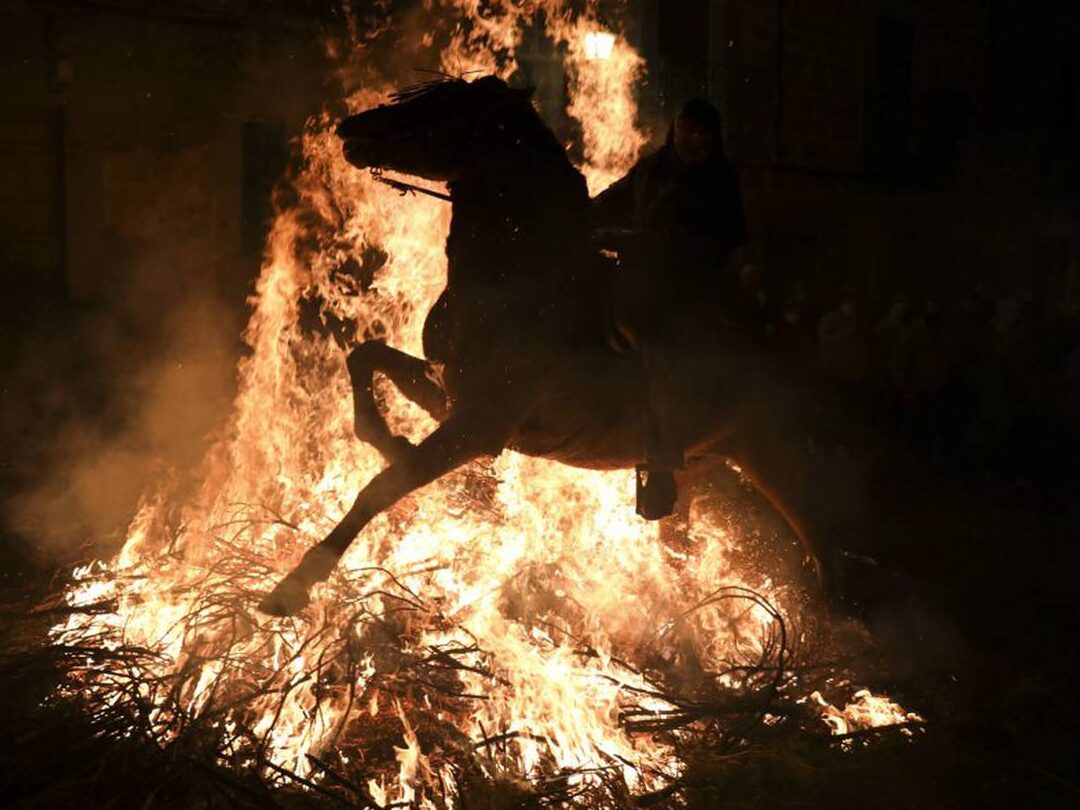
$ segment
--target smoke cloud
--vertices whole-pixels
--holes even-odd
[[[156,252],[128,259],[123,297],[112,300],[107,308],[84,312],[54,312],[32,326],[9,374],[4,433],[11,436],[8,463],[25,484],[5,503],[5,520],[18,539],[15,552],[38,563],[63,562],[74,556],[101,551],[118,543],[143,490],[159,475],[186,476],[195,469],[211,437],[224,427],[233,390],[234,370],[240,346],[238,308],[203,279],[174,280],[176,264]],[[170,245],[161,244],[161,253],[170,254]]]

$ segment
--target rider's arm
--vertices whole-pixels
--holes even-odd
[[[592,204],[592,223],[594,229],[626,229],[634,227],[634,188],[637,165],[628,174],[593,199]]]
[[[709,256],[724,255],[730,250],[740,246],[746,241],[745,221],[740,193],[734,173],[729,167],[723,166],[705,183],[685,191],[671,217],[672,234],[688,253],[704,262]]]
[[[745,217],[741,195],[737,177],[729,165],[727,172],[727,176],[722,193],[722,203],[721,242],[725,248],[732,249],[742,246],[746,240],[746,230]]]

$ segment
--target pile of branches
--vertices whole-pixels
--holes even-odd
[[[627,764],[616,757],[589,769],[561,769],[550,758],[523,775],[515,742],[530,731],[491,728],[478,740],[460,731],[485,695],[467,692],[464,675],[498,684],[499,666],[480,641],[447,620],[436,603],[411,590],[392,572],[375,566],[354,576],[334,606],[293,634],[287,621],[279,625],[282,637],[303,639],[286,654],[252,661],[237,650],[263,622],[253,609],[275,572],[241,543],[219,537],[221,547],[201,580],[188,586],[199,596],[180,622],[184,639],[213,638],[204,644],[186,644],[181,667],[168,667],[157,650],[116,644],[114,638],[78,636],[77,641],[47,639],[47,628],[71,611],[110,613],[116,605],[106,602],[72,608],[56,597],[22,620],[38,628],[37,640],[8,651],[0,667],[0,685],[24,760],[9,782],[31,805],[64,806],[98,791],[118,805],[167,806],[320,806],[383,807],[377,785],[395,782],[405,719],[390,707],[402,706],[434,774],[413,801],[398,805],[481,808],[685,806],[692,796],[709,794],[712,777],[794,733],[827,751],[836,748],[805,694],[836,679],[845,662],[811,666],[806,652],[792,649],[790,619],[761,595],[743,587],[722,587],[656,632],[673,636],[699,612],[725,601],[766,612],[770,619],[753,660],[732,660],[720,671],[706,671],[685,656],[657,656],[642,667],[615,658],[613,663],[644,688],[623,683],[620,722],[627,734],[664,742],[676,753],[671,772],[642,774],[654,789],[644,794],[627,784]],[[291,690],[313,682],[316,704],[307,710],[311,722],[331,703],[341,718],[326,741],[290,768],[271,756],[272,741]],[[583,659],[600,657],[598,650],[561,627],[557,612],[528,619],[562,647],[571,646]],[[457,641],[425,646],[424,631],[435,628]],[[218,674],[210,685],[203,682],[210,661]],[[194,702],[196,683],[210,698]],[[374,699],[382,704],[381,713],[366,709]]]

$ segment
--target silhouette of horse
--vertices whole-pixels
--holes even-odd
[[[497,77],[437,80],[396,93],[391,103],[347,118],[337,127],[347,161],[361,169],[385,169],[448,183],[453,218],[447,244],[448,284],[424,326],[424,360],[375,341],[355,347],[347,361],[354,389],[356,435],[383,453],[390,464],[364,487],[342,520],[262,602],[264,612],[288,616],[307,603],[310,586],[327,578],[348,546],[370,520],[404,496],[474,459],[507,449],[593,470],[631,468],[641,459],[643,421],[641,363],[635,355],[615,351],[607,338],[605,313],[613,269],[597,255],[589,230],[589,199],[585,181],[531,104],[531,90],[513,89]],[[721,454],[737,464],[794,529],[813,567],[817,563],[796,508],[802,499],[797,465],[790,463],[791,444],[779,439],[793,398],[773,371],[771,359],[737,330],[705,335],[675,361],[679,409],[690,460]],[[441,424],[417,446],[390,432],[378,410],[372,387],[373,374],[379,371]]]

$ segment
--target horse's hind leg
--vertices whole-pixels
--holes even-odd
[[[475,458],[497,452],[505,445],[511,431],[498,428],[498,421],[486,414],[475,414],[471,419],[458,415],[452,416],[416,447],[403,454],[399,460],[377,474],[361,491],[344,517],[325,539],[308,551],[299,565],[279,583],[260,605],[260,609],[272,615],[292,615],[308,603],[308,590],[316,583],[326,579],[357,535],[376,515],[389,508],[401,498]]]
[[[815,578],[819,587],[826,588],[831,586],[827,555],[819,527],[812,524],[810,517],[814,511],[807,501],[806,483],[801,469],[791,450],[771,436],[741,441],[726,454],[740,467],[742,473],[780,516],[795,536],[803,550],[803,564]]]
[[[408,440],[391,432],[379,410],[374,389],[374,373],[383,373],[409,399],[416,403],[439,422],[446,418],[448,410],[446,394],[431,376],[432,366],[429,362],[397,350],[380,341],[368,341],[356,347],[348,356],[347,365],[352,383],[354,399],[354,430],[358,438],[373,445],[391,463],[412,447]]]

